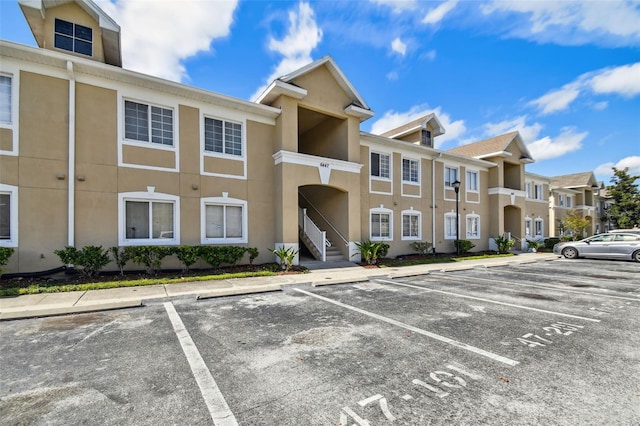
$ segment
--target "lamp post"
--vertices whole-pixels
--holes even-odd
[[[459,197],[460,181],[457,180],[452,183],[456,196],[456,238],[455,242],[456,248],[456,255],[460,255],[459,242]]]

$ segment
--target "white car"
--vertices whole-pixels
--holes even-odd
[[[640,262],[640,235],[627,233],[605,233],[589,237],[579,241],[575,241],[561,242],[554,245],[553,250],[554,254],[570,259],[581,257],[624,259]]]

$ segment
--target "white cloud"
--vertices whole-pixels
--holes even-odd
[[[456,7],[458,0],[449,0],[440,4],[436,7],[430,10],[424,18],[423,17],[422,23],[432,25],[436,24],[443,20],[450,11]]]
[[[268,77],[265,84],[261,87],[252,95],[251,99],[257,98],[268,86],[273,80],[298,69],[308,64],[313,61],[311,52],[322,40],[323,33],[315,21],[314,12],[308,3],[302,2],[298,4],[298,11],[293,10],[289,12],[289,27],[287,35],[281,40],[277,40],[271,37],[269,43],[269,49],[284,56]]]
[[[614,167],[620,170],[627,168],[629,168],[629,175],[640,175],[640,156],[630,156],[622,159],[616,163],[610,162],[602,164],[595,169],[594,172],[597,176],[605,176],[609,177],[613,176],[613,172],[612,168]]]
[[[566,127],[561,129],[561,133],[554,138],[547,136],[526,145],[535,160],[540,161],[561,157],[572,152],[579,151],[582,147],[582,142],[588,134],[588,132],[582,132],[578,133],[574,127]]]
[[[634,64],[608,69],[593,77],[589,83],[592,91],[598,94],[617,94],[626,97],[632,97],[640,94],[640,62]]]
[[[519,131],[520,135],[525,143],[535,141],[538,137],[543,127],[540,123],[534,123],[530,125],[527,125],[527,116],[520,116],[515,118],[496,123],[488,123],[484,125],[484,133],[486,137],[491,137],[515,131]]]
[[[640,61],[638,63],[603,69],[583,74],[571,83],[566,84],[561,88],[550,92],[528,103],[537,108],[543,115],[565,110],[580,96],[590,92],[596,95],[618,95],[629,98],[640,95]],[[607,107],[607,102],[598,102],[593,107],[597,109],[603,109]]]
[[[640,41],[640,3],[633,0],[618,0],[596,1],[573,0],[557,1],[527,1],[495,0],[482,6],[482,10],[486,14],[502,13],[513,23],[510,35],[545,42],[576,45],[588,43],[623,45],[637,45]]]
[[[437,53],[435,50],[430,50],[426,52],[425,52],[420,55],[420,59],[425,59],[431,61],[435,60]]]
[[[394,81],[399,79],[399,75],[397,71],[390,71],[386,76],[387,79],[391,81]]]
[[[441,107],[433,108],[429,108],[425,105],[417,105],[412,107],[407,112],[396,112],[392,110],[385,112],[383,116],[372,124],[371,133],[376,134],[381,134],[389,130],[400,126],[431,113],[435,114],[445,130],[445,134],[435,138],[435,147],[438,148],[449,141],[460,138],[466,131],[464,120],[457,120],[453,121],[448,113],[442,111]]]
[[[601,111],[605,110],[608,106],[608,102],[604,101],[600,101],[602,102],[597,102],[592,105],[592,107],[594,110]]]
[[[401,55],[401,56],[405,56],[406,54],[407,45],[398,37],[396,37],[391,43],[391,47],[393,51]]]
[[[107,0],[97,0],[98,5],[121,26],[123,66],[128,69],[176,81],[183,81],[187,76],[183,61],[201,52],[209,51],[213,40],[225,37],[229,34],[234,12],[237,6],[237,0],[228,0],[212,2],[204,1],[184,0],[179,3],[166,1],[118,0],[114,3]]]
[[[394,13],[399,13],[415,9],[417,4],[416,0],[371,0],[373,3],[393,8]]]

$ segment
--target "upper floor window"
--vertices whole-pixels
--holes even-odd
[[[390,175],[390,156],[386,154],[382,154],[374,152],[372,152],[370,165],[371,171],[371,176],[389,179]]]
[[[0,75],[0,122],[7,123],[12,123],[12,77],[7,75]]]
[[[566,199],[566,207],[568,208],[572,208],[572,198],[571,196],[567,196]]]
[[[57,48],[89,56],[92,56],[92,29],[88,27],[59,19],[55,18],[54,41],[54,46]]]
[[[421,132],[421,144],[427,146],[432,147],[433,145],[432,134],[430,130],[423,129]]]
[[[533,187],[534,192],[533,194],[533,198],[537,200],[543,200],[543,185],[539,184],[535,184]]]
[[[526,182],[525,185],[526,198],[532,199],[532,183],[530,182]]]
[[[131,140],[156,143],[157,144],[173,146],[173,111],[172,109],[125,100],[125,138]]]
[[[205,117],[204,122],[204,147],[205,151],[220,153],[237,156],[242,156],[242,124]]]
[[[419,182],[419,160],[403,159],[402,162],[402,180],[406,182],[410,182],[417,183]]]
[[[559,194],[558,197],[558,206],[561,207],[565,207],[565,195],[563,194]]]
[[[458,169],[456,168],[449,167],[445,167],[445,174],[444,179],[445,187],[453,187],[453,183],[458,180]]]
[[[474,171],[467,171],[466,174],[466,186],[468,191],[473,192],[478,192],[479,188],[478,183],[478,172]]]

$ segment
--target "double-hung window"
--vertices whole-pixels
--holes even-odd
[[[132,245],[149,244],[153,245],[164,244],[175,244],[179,242],[178,227],[179,197],[171,195],[152,192],[139,192],[135,193],[123,193],[119,194],[121,213],[120,245]]]
[[[466,239],[480,239],[480,216],[475,214],[471,214],[467,215],[466,222]]]
[[[402,240],[420,239],[421,237],[420,228],[421,216],[420,212],[414,211],[412,210],[402,211]]]
[[[204,147],[205,151],[236,156],[242,156],[242,125],[243,124],[206,117],[204,119]]]
[[[525,236],[528,237],[532,236],[532,224],[533,226],[532,219],[530,218],[526,218],[524,223],[525,227]]]
[[[526,198],[531,199],[532,197],[532,183],[530,182],[526,182],[525,185]]]
[[[445,231],[445,239],[456,239],[457,233],[457,226],[458,222],[455,213],[451,212],[452,213],[446,213],[444,217],[445,221],[444,229]]]
[[[449,167],[445,167],[445,172],[444,181],[445,187],[453,188],[453,183],[458,180],[458,169],[456,168]]]
[[[534,190],[534,194],[533,198],[537,200],[542,200],[543,198],[543,186],[540,184],[535,184],[533,188]]]
[[[466,187],[469,192],[477,192],[479,191],[478,180],[478,172],[476,171],[467,171],[466,174]]]
[[[390,155],[372,152],[370,158],[371,158],[370,165],[370,172],[371,176],[376,177],[388,179],[390,178]]]
[[[209,243],[243,243],[248,241],[247,236],[247,201],[224,197],[202,198],[202,213],[201,211],[203,233],[201,242],[204,244]]]
[[[572,198],[571,196],[567,196],[566,199],[566,207],[568,208],[572,208]]]
[[[174,132],[173,109],[126,100],[125,101],[124,115],[125,119],[125,138],[129,140],[144,142],[149,142],[162,145],[174,146]]]
[[[379,209],[372,209],[370,212],[370,232],[371,240],[388,240],[392,239],[392,210],[381,208]]]
[[[405,159],[402,160],[402,179],[404,182],[419,183],[419,160]]]
[[[565,207],[565,195],[563,194],[559,194],[558,197],[558,206],[561,207]]]
[[[535,237],[543,237],[544,235],[544,222],[542,218],[538,218],[536,219],[535,220]]]
[[[88,56],[92,56],[92,29],[88,27],[56,18],[54,25],[54,46],[57,48],[81,54]]]
[[[12,77],[8,75],[0,74],[0,123],[8,124],[12,124]]]
[[[18,188],[14,186],[8,185],[0,184],[0,247],[18,247],[18,205],[17,198]]]

